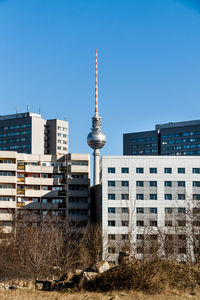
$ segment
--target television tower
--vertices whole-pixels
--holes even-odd
[[[101,117],[99,117],[98,112],[98,81],[97,62],[97,49],[96,52],[96,69],[95,76],[96,80],[95,91],[95,113],[93,118],[92,119],[92,126],[91,130],[93,130],[88,134],[87,139],[88,146],[95,150],[94,151],[93,153],[94,159],[94,174],[93,172],[94,180],[94,185],[99,184],[99,163],[100,149],[105,145],[106,141],[106,136],[102,133],[101,128]]]

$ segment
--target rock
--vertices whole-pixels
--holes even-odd
[[[106,261],[101,261],[99,262],[94,265],[94,269],[95,269],[99,272],[97,273],[102,273],[108,271],[110,268],[110,264]]]
[[[87,280],[89,281],[90,280],[94,279],[98,274],[99,273],[93,272],[83,272],[82,277]]]

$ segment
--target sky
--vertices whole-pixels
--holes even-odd
[[[99,113],[102,118],[102,130],[107,138],[107,142],[101,153],[105,155],[123,155],[123,133],[148,130],[153,130],[155,125],[168,122],[200,119],[200,1],[190,0],[72,0],[0,0],[0,115],[27,111],[27,106],[30,111],[38,113],[39,109],[43,117],[47,119],[55,118],[66,119],[69,123],[69,151],[76,153],[93,153],[87,145],[86,139],[91,127],[91,119],[94,114],[95,94],[95,50],[98,49],[99,97]]]

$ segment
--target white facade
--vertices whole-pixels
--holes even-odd
[[[193,156],[178,157],[172,156],[103,156],[101,162],[101,173],[102,197],[96,201],[102,201],[101,216],[99,211],[102,224],[102,232],[104,244],[104,257],[112,261],[116,260],[118,255],[116,247],[116,239],[122,248],[126,236],[131,234],[131,243],[135,245],[136,250],[139,235],[144,233],[145,228],[150,228],[155,234],[161,229],[165,232],[173,231],[178,228],[180,233],[184,230],[187,225],[186,214],[187,209],[195,207],[200,207],[200,158]],[[180,248],[180,253],[186,251]]]

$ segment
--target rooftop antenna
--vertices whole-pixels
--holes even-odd
[[[96,51],[96,61],[95,76],[95,116],[98,116],[98,69],[97,54],[97,49]]]
[[[40,113],[40,104],[39,106],[39,115]]]
[[[27,112],[29,112],[29,106],[27,104]]]

